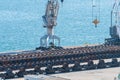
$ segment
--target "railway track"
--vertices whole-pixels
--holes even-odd
[[[120,58],[120,46],[108,45],[99,45],[97,46],[91,46],[81,47],[73,48],[69,48],[63,49],[65,48],[55,49],[48,50],[40,51],[42,50],[25,51],[13,53],[1,54],[0,57],[0,72],[5,72],[0,74],[0,77],[9,78],[14,78],[15,76],[19,77],[23,77],[23,75],[28,74],[34,74],[38,73],[41,74],[45,73],[46,74],[57,73],[73,71],[77,71],[95,69],[105,68],[112,67],[119,67],[120,62],[115,58]],[[104,59],[112,59],[112,61],[108,63],[106,63],[105,64]],[[94,64],[93,60],[99,60],[99,62],[98,64]],[[87,64],[85,65],[80,65],[80,63],[84,63],[87,62]],[[57,65],[61,65],[61,67],[52,68],[54,67],[52,66],[59,66]],[[12,72],[16,70],[18,70],[18,72],[14,73]],[[28,69],[32,69],[34,70],[26,71],[26,70]],[[73,64],[73,66],[71,67],[68,66],[71,64]],[[43,67],[45,67],[45,69],[43,70],[40,69]]]

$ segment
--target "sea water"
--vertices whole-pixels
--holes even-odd
[[[43,24],[42,17],[45,13],[45,11],[47,0],[0,0],[0,52],[18,50],[28,50],[32,49],[32,50],[40,46],[40,37],[41,37],[46,33],[46,29],[44,27],[43,29]],[[110,37],[109,35],[110,19],[110,14],[114,0],[100,0],[100,14],[99,18],[100,22],[95,28],[95,26],[92,22],[93,19],[92,14],[92,0],[64,0],[64,2],[62,5],[60,2],[60,7],[57,21],[57,25],[55,28],[55,34],[61,38],[61,46],[78,46],[86,44],[100,44],[104,43],[105,38],[109,38]]]

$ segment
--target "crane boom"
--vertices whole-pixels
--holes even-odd
[[[57,25],[57,22],[56,22],[58,14],[59,9],[59,5],[58,0],[49,0],[47,6],[46,5],[46,10],[45,15],[41,18],[43,18],[44,26],[47,27],[52,27]]]

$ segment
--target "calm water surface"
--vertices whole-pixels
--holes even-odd
[[[47,0],[0,0],[0,52],[6,51],[21,50],[25,50],[34,49],[39,46],[40,42],[39,43],[40,38],[46,31],[47,30],[43,28],[42,25],[43,24],[41,16],[44,15],[45,7]],[[59,36],[61,39],[61,45],[64,46],[75,46],[87,44],[102,44],[104,41],[104,39],[110,37],[109,35],[110,19],[110,12],[112,8],[113,2],[115,0],[101,0],[100,15],[100,23],[96,29],[92,22],[92,7],[91,2],[93,0],[64,0],[63,6],[61,3],[60,6],[60,7],[58,19],[58,24],[55,28],[55,34]]]

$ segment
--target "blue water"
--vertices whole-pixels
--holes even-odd
[[[45,7],[47,0],[0,0],[0,52],[6,51],[21,50],[25,50],[34,49],[40,45],[40,41],[39,43],[40,38],[46,31],[47,30],[42,27],[43,22],[41,16],[44,15]],[[110,19],[110,12],[112,8],[113,2],[115,0],[101,0],[100,15],[100,23],[96,29],[92,22],[92,11],[91,2],[93,0],[64,0],[63,6],[61,3],[59,12],[58,21],[57,20],[58,25],[55,28],[55,34],[61,38],[61,46],[75,46],[87,44],[100,44],[104,43],[104,39],[110,37],[109,35]]]

